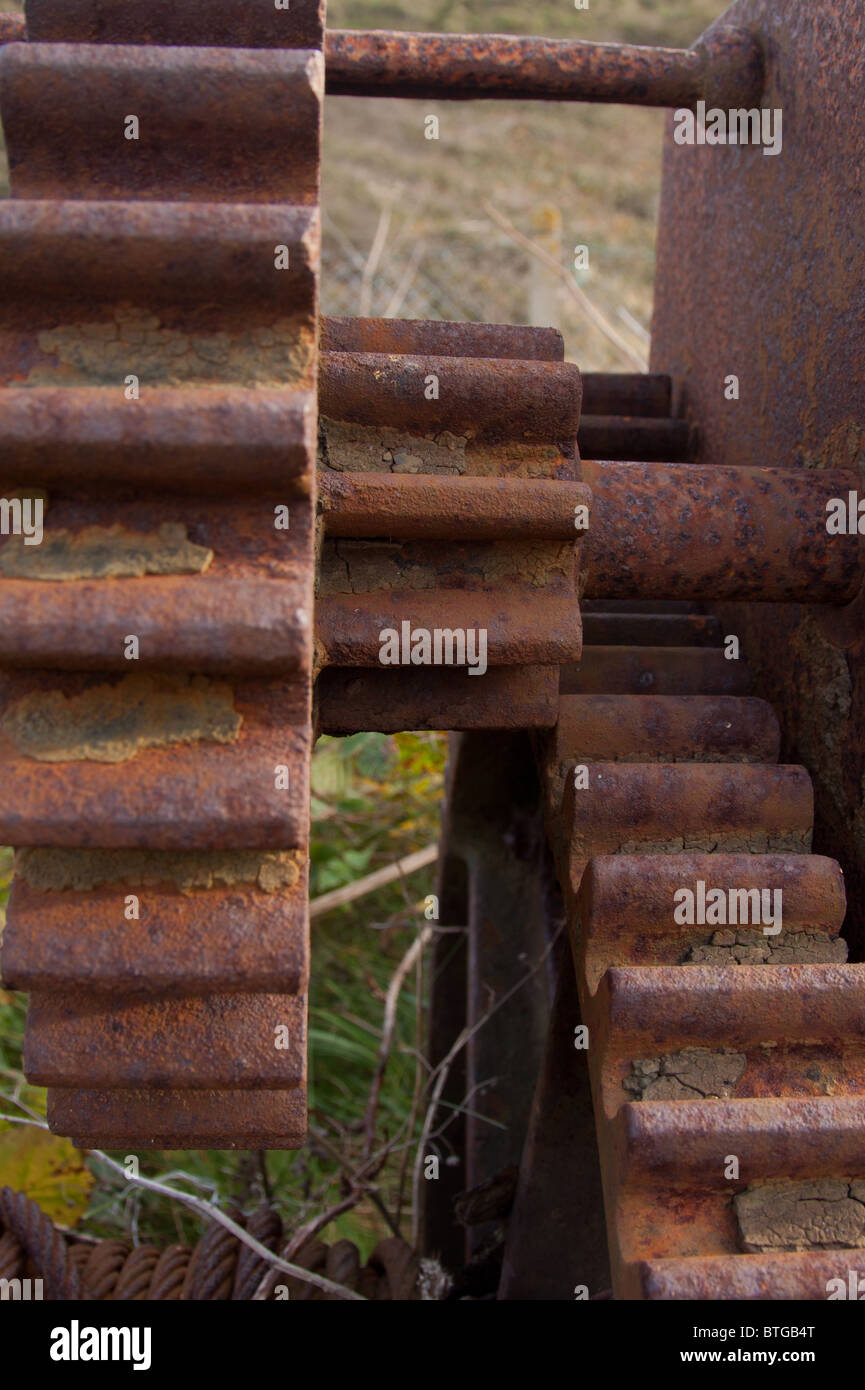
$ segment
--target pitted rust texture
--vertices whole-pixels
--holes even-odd
[[[865,12],[852,0],[828,0],[818,8],[786,0],[738,0],[724,20],[757,27],[763,33],[768,61],[764,106],[784,110],[783,153],[777,158],[725,148],[681,149],[666,135],[652,355],[652,370],[669,371],[684,384],[681,411],[701,427],[697,461],[709,470],[760,463],[799,470],[817,488],[826,478],[825,497],[844,496],[827,486],[831,472],[850,470],[858,497],[865,495],[862,389],[865,373],[861,222],[852,214],[858,195],[865,74],[848,60],[865,42]],[[728,631],[738,631],[755,675],[756,691],[774,703],[792,755],[809,763],[815,779],[817,832],[843,863],[851,885],[850,938],[859,957],[865,944],[865,682],[862,678],[862,595],[846,609],[817,613],[807,607],[725,607],[721,614]],[[739,402],[725,401],[719,386],[719,362],[743,384]],[[814,275],[788,248],[808,245]],[[749,228],[748,252],[736,266],[744,228]],[[830,542],[833,548],[852,543],[841,535]]]
[[[381,667],[382,631],[418,624],[431,631],[486,631],[489,666],[541,667],[559,663],[582,646],[576,588],[578,549],[588,519],[590,496],[574,483],[574,452],[581,393],[579,371],[563,363],[561,338],[549,330],[498,329],[494,326],[325,320],[320,441],[322,542],[317,587],[316,638],[319,664],[343,670],[323,688],[323,727],[353,728],[358,711],[333,704],[348,691],[348,667]],[[435,718],[428,697],[419,704],[417,677],[410,671],[389,671],[369,685],[397,702],[386,722]],[[514,727],[500,684],[469,717],[469,727]],[[527,701],[531,725],[548,721],[546,691],[538,689]],[[451,725],[467,702],[457,689],[438,719]],[[530,687],[521,681],[521,703],[525,706]],[[574,510],[586,512],[580,529]]]
[[[319,479],[318,499],[328,533],[337,537],[383,536],[413,539],[436,538],[483,540],[524,540],[529,537],[574,541],[576,508],[585,507],[588,518],[591,500],[590,490],[579,484],[564,485],[547,479],[531,483],[506,479],[451,478],[446,481],[427,476],[394,477],[384,472],[357,476],[326,473]]]
[[[188,9],[172,0],[151,0],[144,11],[131,7],[123,0],[77,0],[73,8],[59,0],[27,0],[27,33],[32,42],[68,42],[176,45],[254,48],[321,48],[324,30],[324,0],[303,0],[277,10],[271,0],[208,0],[207,10]]]
[[[324,360],[320,386],[322,414],[346,423],[379,427],[383,425],[423,434],[445,431],[490,443],[505,440],[538,443],[560,440],[573,444],[580,423],[581,379],[577,366],[558,362],[421,356],[386,353],[331,353]]]
[[[285,9],[216,0],[205,16],[192,4],[150,6],[146,17],[107,0],[71,11],[45,0],[30,7],[37,32],[80,41],[7,45],[0,56],[0,100],[13,196],[0,210],[0,269],[6,290],[0,318],[0,442],[16,483],[51,489],[51,511],[38,558],[13,541],[0,555],[0,662],[19,669],[2,678],[2,766],[11,786],[2,817],[4,840],[27,848],[11,894],[3,968],[32,990],[25,1063],[56,1086],[115,1090],[87,1137],[123,1144],[148,1131],[162,1141],[297,1146],[305,1131],[305,1030],[308,938],[306,885],[319,251],[318,159],[323,71],[320,4]],[[66,1114],[76,1134],[94,1118],[84,1098]],[[168,1087],[136,1106],[123,1099],[127,1086]],[[231,1094],[234,1087],[266,1088],[264,1107]],[[122,139],[129,111],[138,117],[137,141]],[[174,1085],[202,1098],[195,1115]],[[241,46],[221,48],[235,19]],[[105,685],[105,672],[123,668],[125,680]],[[231,674],[231,687],[202,673]],[[131,930],[123,907],[135,900]]]
[[[46,762],[92,761],[106,763],[124,762],[145,748],[207,740],[225,744],[237,741],[243,720],[234,705],[233,692],[228,685],[199,676],[165,676],[132,674],[115,685],[96,686],[70,699],[58,691],[36,692],[10,704],[0,719],[0,730],[24,756]]]
[[[809,852],[813,806],[810,779],[803,768],[743,765],[588,763],[588,791],[576,790],[570,778],[565,784],[563,812],[570,837],[572,874],[576,883],[591,855],[616,853],[675,854],[687,851],[724,851],[728,853]]]
[[[110,1149],[127,1144],[143,1149],[283,1149],[302,1148],[306,1140],[306,1108],[304,1095],[292,1090],[217,1090],[113,1089],[109,1090],[65,1088],[48,1092],[48,1120],[53,1133],[71,1133],[78,1148],[100,1147],[91,1142],[95,1136]]]
[[[591,487],[594,499],[593,524],[586,541],[584,594],[589,598],[615,598],[637,593],[644,597],[718,599],[723,598],[842,603],[853,599],[865,576],[865,547],[858,536],[829,536],[826,527],[826,504],[830,497],[844,496],[858,484],[854,474],[834,472],[824,475],[766,466],[751,454],[746,467],[713,466],[711,473],[701,466],[654,463],[596,463],[583,460],[579,476]]]
[[[318,190],[318,121],[324,77],[322,57],[313,51],[153,47],[35,43],[5,45],[0,52],[3,127],[10,153],[10,167],[17,197],[79,198],[84,187],[92,198],[135,198],[167,203],[193,199],[203,202],[315,204]],[[121,138],[129,112],[139,116],[139,138],[133,142]]]
[[[856,1249],[865,1248],[865,1182],[827,1179],[810,1183],[761,1185],[735,1195],[734,1205],[744,1248],[747,1252]]]
[[[104,885],[170,885],[183,894],[212,888],[248,884],[265,893],[275,893],[295,886],[301,873],[302,855],[296,850],[262,853],[250,851],[172,851],[25,849],[15,855],[15,875],[37,892],[89,892]]]
[[[473,729],[551,729],[556,723],[558,703],[558,666],[491,667],[482,679],[468,683],[464,671],[451,668],[383,669],[331,667],[321,673],[316,687],[319,731],[334,736],[370,731],[397,733],[408,727],[414,730],[439,730],[445,722],[460,730]]]
[[[51,529],[38,547],[26,544],[23,537],[10,537],[0,549],[0,571],[8,577],[17,578],[67,581],[88,578],[113,578],[136,577],[152,574],[203,573],[213,560],[213,551],[190,542],[184,526],[165,522],[155,534],[135,534],[119,526],[105,528],[93,527],[74,533]]]
[[[308,972],[304,925],[308,893],[304,857],[295,851],[269,857],[224,853],[196,863],[193,855],[162,856],[166,863],[139,852],[136,863],[113,865],[113,872],[125,873],[124,880],[101,881],[96,889],[82,884],[82,878],[98,876],[100,865],[85,864],[70,888],[39,890],[17,876],[9,902],[3,941],[3,976],[10,986],[20,989],[83,989],[125,997],[131,991],[145,994],[274,993],[296,994],[307,988]],[[36,881],[62,882],[63,865],[56,864],[57,851],[46,851],[49,872]]]
[[[322,372],[326,373],[329,353],[394,354],[465,358],[512,359],[519,361],[564,361],[564,340],[558,329],[457,321],[385,319],[354,317],[323,317],[321,321]],[[626,379],[643,381],[643,377]]]
[[[150,386],[133,407],[118,392],[112,387],[34,387],[3,389],[0,419],[0,446],[5,457],[15,458],[14,476],[66,489],[97,483],[105,491],[122,481],[132,489],[155,487],[169,494],[224,494],[237,488],[237,457],[243,449],[243,480],[247,492],[276,487],[288,498],[308,496],[311,490],[310,463],[314,456],[316,419],[312,392],[258,387],[211,387],[163,388]]]
[[[327,92],[333,95],[366,95],[461,100],[478,98],[601,101],[653,106],[691,106],[701,97],[738,106],[759,102],[763,81],[763,61],[760,46],[745,29],[712,30],[690,50],[499,35],[416,34],[382,31],[368,33],[332,30],[326,34]]]
[[[306,1070],[306,1001],[303,996],[250,993],[139,997],[134,994],[109,996],[73,990],[31,993],[24,1065],[34,1084],[45,1086],[132,1089],[144,1087],[191,1089],[231,1088],[292,1089],[304,1085]],[[285,1043],[278,1048],[276,1028],[286,1028]]]
[[[605,1186],[614,1286],[618,1298],[673,1296],[713,1298],[719,1288],[753,1289],[753,1274],[733,1267],[745,1256],[729,1202],[746,1184],[841,1183],[847,1197],[847,1175],[861,1171],[861,1127],[865,1090],[865,1035],[861,1004],[864,966],[846,964],[847,943],[838,935],[847,909],[844,878],[836,862],[807,854],[814,804],[805,769],[778,767],[778,725],[765,705],[742,697],[604,695],[565,696],[559,729],[548,749],[548,799],[565,783],[562,809],[548,801],[548,818],[565,822],[558,852],[563,865],[569,854],[572,939],[582,1015],[592,1038],[589,1060]],[[812,1222],[819,1237],[797,1240],[796,1194],[776,1209],[780,1249],[841,1248],[832,1241],[850,1225],[840,1207]],[[590,761],[599,736],[614,749],[618,709],[628,755],[642,761]],[[701,882],[713,915],[674,914],[684,887],[693,893]],[[676,684],[678,649],[661,647],[654,652],[655,668]],[[663,761],[663,750],[709,759],[714,746],[739,764]],[[786,1297],[804,1296],[811,1270],[803,1264],[783,1285]],[[737,1187],[717,1155],[736,1154],[743,1174]],[[758,1201],[753,1226],[759,1239],[743,1248],[771,1252],[758,1236],[765,1209]],[[606,669],[617,672],[611,647]],[[775,845],[795,853],[765,853]]]
[[[581,629],[579,609],[569,594],[526,591],[522,586],[515,584],[484,590],[433,588],[411,591],[384,589],[374,592],[324,596],[317,603],[317,634],[331,665],[381,667],[382,630],[401,632],[403,622],[430,632],[486,632],[487,660],[490,666],[524,666],[557,665],[581,648]],[[475,637],[475,656],[479,651],[480,636]]]
[[[774,713],[767,703],[748,696],[600,694],[563,695],[560,700],[559,717],[555,734],[554,757],[561,765],[568,760],[570,748],[579,748],[582,756],[595,761],[734,762],[777,763],[781,736]]]

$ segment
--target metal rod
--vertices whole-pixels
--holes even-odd
[[[326,34],[326,91],[332,95],[365,95],[460,100],[477,98],[606,101],[652,106],[688,106],[702,96],[703,59],[696,51],[527,37],[347,31],[334,30]]]
[[[318,474],[318,494],[327,533],[333,536],[494,540],[552,539],[576,541],[580,536],[575,520],[577,506],[590,507],[591,494],[584,484],[544,479],[522,479],[376,473],[339,473],[323,470]]]
[[[755,38],[743,30],[728,26],[716,28],[690,50],[524,36],[428,34],[382,31],[331,30],[324,36],[328,94],[449,100],[494,99],[607,102],[656,107],[692,107],[700,99],[726,106],[758,103],[763,85],[763,59]],[[0,44],[28,39],[24,17],[13,13],[0,14]],[[141,42],[134,24],[131,39],[99,32],[103,42]]]

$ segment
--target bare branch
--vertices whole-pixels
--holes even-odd
[[[571,297],[583,313],[606,338],[615,345],[617,349],[638,372],[645,372],[649,366],[644,357],[631,347],[606,316],[576,282],[572,274],[552,254],[521,232],[488,200],[481,204],[487,215],[513,240],[546,266],[561,280]]]

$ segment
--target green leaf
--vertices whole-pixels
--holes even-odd
[[[52,1221],[65,1227],[75,1226],[86,1210],[94,1178],[86,1166],[83,1154],[75,1148],[70,1140],[55,1136],[36,1126],[5,1126],[0,1135],[0,1186],[7,1186],[30,1197]]]

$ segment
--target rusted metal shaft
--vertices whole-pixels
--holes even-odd
[[[582,373],[582,402],[583,420],[588,416],[636,417],[640,419],[668,418],[671,414],[672,384],[670,376],[654,373]]]
[[[835,603],[850,602],[857,592],[865,575],[865,545],[859,535],[828,535],[826,525],[826,504],[832,497],[845,497],[859,486],[856,478],[849,474],[761,468],[711,468],[673,464],[582,462],[582,476],[593,492],[592,524],[582,551],[587,574],[586,598],[718,598]]]
[[[586,459],[655,461],[674,462],[687,460],[692,455],[696,432],[687,421],[673,418],[650,418],[621,415],[588,415],[584,408],[579,425],[578,442],[581,456]]]
[[[325,40],[327,94],[334,95],[409,97],[432,99],[524,99],[628,103],[633,105],[684,107],[710,94],[721,74],[730,68],[745,90],[752,95],[762,70],[753,40],[745,32],[729,29],[724,45],[712,53],[700,45],[688,50],[497,35],[424,34],[382,31],[328,31]]]
[[[341,421],[373,426],[389,426],[425,433],[444,431],[492,440],[502,438],[546,442],[552,439],[573,440],[577,435],[581,398],[580,375],[577,366],[558,362],[530,362],[500,359],[394,355],[383,353],[330,353],[320,383],[320,414]]]
[[[392,733],[407,730],[485,730],[553,728],[558,712],[558,666],[491,667],[481,680],[467,682],[464,670],[443,667],[403,668],[398,670],[333,667],[323,670],[317,685],[319,733],[336,736],[373,731]]]
[[[329,353],[387,353],[391,354],[548,361],[564,361],[564,344],[562,335],[558,329],[505,324],[490,324],[462,321],[396,319],[356,317],[324,317],[321,321],[321,374],[327,378]],[[634,380],[670,380],[665,378],[634,373]],[[659,413],[668,414],[667,407]]]
[[[328,95],[407,97],[447,100],[492,99],[610,102],[659,107],[693,106],[699,99],[737,105],[757,103],[763,87],[763,59],[757,42],[747,31],[730,26],[715,30],[689,50],[525,36],[428,34],[381,31],[329,30],[324,39]],[[32,6],[29,30],[21,14],[0,14],[0,44],[30,39],[42,42],[201,44],[199,25],[178,26],[175,7],[163,0],[140,14],[120,0],[110,0],[109,7],[90,0],[81,7],[49,3]],[[264,5],[255,8],[255,25],[246,23],[251,10],[229,0],[221,0],[207,27],[207,46],[313,47],[321,31],[321,7],[314,6],[307,26],[282,39],[279,33],[279,16],[270,11],[268,29],[259,32]],[[106,25],[104,9],[111,11]]]
[[[509,591],[503,587],[495,592],[463,590],[382,591],[321,597],[316,603],[316,639],[326,653],[328,665],[381,668],[382,632],[389,629],[400,634],[403,665],[411,667],[409,632],[416,627],[429,633],[435,630],[471,632],[473,641],[480,641],[479,633],[483,633],[488,666],[550,665],[580,658],[582,632],[578,606],[570,595],[540,591],[527,595],[523,590]],[[458,664],[452,660],[440,664]]]
[[[553,539],[575,541],[575,508],[590,505],[591,496],[585,485],[545,479],[516,479],[380,473],[320,473],[318,496],[328,534],[345,537],[437,538],[486,540]]]

